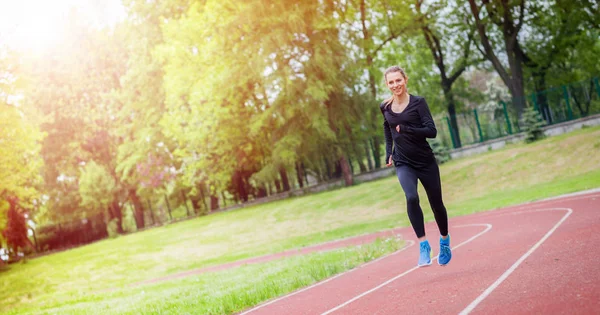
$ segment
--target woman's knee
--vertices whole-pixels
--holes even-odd
[[[446,213],[446,209],[444,204],[441,201],[436,203],[431,204],[431,207],[434,213],[438,213],[442,214]]]
[[[406,197],[407,203],[410,204],[418,204],[419,202],[419,198],[417,194],[407,194]]]

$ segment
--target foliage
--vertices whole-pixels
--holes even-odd
[[[139,230],[168,206],[175,212],[191,202],[196,214],[301,187],[311,181],[327,181],[343,177],[349,186],[354,174],[380,167],[383,154],[381,115],[377,105],[389,95],[382,79],[384,68],[397,64],[407,69],[410,93],[425,96],[435,115],[443,116],[445,112],[469,110],[483,103],[490,111],[482,118],[484,135],[497,133],[503,123],[498,98],[515,107],[533,92],[547,86],[588,79],[598,74],[598,16],[593,14],[598,7],[588,1],[539,3],[530,1],[428,1],[414,0],[382,1],[372,0],[291,2],[286,0],[215,1],[168,0],[164,1],[123,0],[127,15],[123,21],[100,29],[75,12],[66,16],[60,41],[42,51],[10,51],[0,46],[0,117],[4,123],[0,127],[0,191],[19,198],[26,209],[47,225],[64,224],[107,211],[107,220],[115,220],[119,232],[134,219]],[[573,107],[594,108],[581,92]],[[7,205],[0,207],[0,228],[5,224]],[[486,83],[504,83],[505,89]],[[436,155],[445,156],[441,146]],[[594,90],[587,83],[585,93]],[[514,99],[508,103],[505,91]],[[450,125],[459,128],[451,116]],[[458,132],[466,136],[468,128]]]
[[[444,144],[442,141],[437,138],[433,138],[435,139],[428,139],[428,141],[432,149],[436,159],[436,161],[438,165],[442,164],[450,160],[451,158],[449,150]]]
[[[9,200],[10,206],[7,215],[7,224],[5,228],[1,233],[14,254],[27,248],[33,248],[33,246],[28,238],[27,225],[24,214],[18,205],[16,198],[10,198]]]
[[[40,190],[42,179],[39,173],[43,165],[43,161],[39,154],[40,150],[39,142],[43,139],[44,135],[37,126],[37,116],[34,111],[20,106],[21,99],[17,96],[22,93],[23,82],[17,75],[19,59],[16,52],[3,49],[0,43],[0,122],[0,171],[0,230],[5,228],[9,207],[8,199],[19,200],[24,207],[32,208],[41,205]]]
[[[523,113],[522,122],[522,129],[525,134],[525,142],[530,143],[544,138],[544,133],[542,127],[545,126],[545,122],[537,110],[532,107],[527,107]]]
[[[112,201],[116,186],[115,180],[111,175],[106,168],[92,161],[84,167],[79,178],[79,193],[81,197],[81,206],[85,208],[95,210],[107,208],[110,202]]]
[[[132,289],[129,284],[205,267],[220,265],[243,259],[300,248],[328,241],[409,225],[407,214],[397,210],[404,205],[397,178],[391,176],[351,187],[230,211],[168,225],[30,260],[29,264],[16,266],[1,275],[0,288],[0,312],[19,314],[38,314],[43,307],[61,307],[47,312],[72,312],[75,306],[88,313],[90,304],[103,306],[117,313],[140,313],[138,300],[130,301],[130,296],[152,295],[158,298],[156,307],[164,307],[166,286],[180,287],[177,280]],[[513,144],[501,149],[475,156],[451,161],[440,166],[445,203],[451,217],[464,215],[597,187],[600,176],[600,154],[585,154],[600,149],[600,125],[529,144]],[[257,278],[254,271],[235,278],[236,283],[254,282]],[[434,221],[428,202],[423,202],[426,222]],[[185,307],[180,300],[168,302],[170,309]],[[202,285],[196,278],[188,278],[190,288]],[[222,279],[218,277],[207,282],[211,289]],[[540,169],[553,169],[555,172],[539,172]],[[185,296],[177,289],[173,296]],[[88,292],[100,292],[91,298]],[[79,296],[86,301],[79,305]],[[118,303],[128,300],[127,306]],[[29,293],[34,298],[24,299]],[[272,270],[258,265],[259,269]]]

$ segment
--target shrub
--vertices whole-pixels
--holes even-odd
[[[545,124],[545,122],[541,116],[536,110],[531,107],[527,107],[524,112],[522,118],[522,129],[525,134],[525,142],[530,143],[544,138],[544,133],[542,128]]]

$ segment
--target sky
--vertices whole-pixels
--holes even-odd
[[[19,50],[41,50],[60,41],[62,34],[62,26],[71,9],[77,9],[78,14],[82,15],[91,25],[98,27],[111,26],[125,17],[125,13],[120,0],[0,0],[0,45],[6,45]]]

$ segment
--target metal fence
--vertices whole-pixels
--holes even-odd
[[[518,118],[518,114],[512,100],[501,101],[495,106],[480,107],[464,112],[455,114],[456,123],[458,127],[458,136],[451,127],[452,118],[448,116],[436,118],[436,125],[438,126],[440,139],[448,147],[456,148],[518,133],[522,130],[522,123]],[[599,77],[551,88],[543,91],[530,94],[526,99],[521,100],[522,106],[534,108],[541,116],[547,125],[551,125],[584,117],[595,114],[600,113],[600,90]]]

